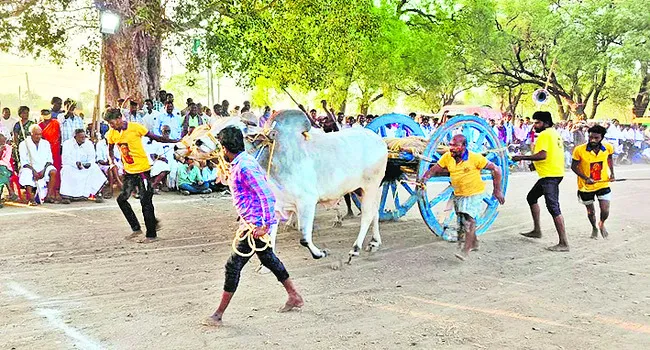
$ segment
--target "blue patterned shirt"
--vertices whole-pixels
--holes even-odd
[[[233,203],[238,213],[245,222],[256,226],[271,225],[277,222],[274,209],[275,203],[275,197],[270,188],[264,172],[255,158],[246,152],[242,152],[231,162],[229,184],[233,199]]]

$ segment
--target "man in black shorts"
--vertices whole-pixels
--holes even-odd
[[[534,222],[534,229],[521,235],[531,238],[541,238],[540,208],[537,202],[540,197],[544,196],[547,208],[553,219],[559,238],[559,244],[546,248],[551,251],[562,252],[568,252],[569,248],[565,230],[565,226],[559,203],[559,185],[564,175],[564,150],[563,139],[554,128],[551,113],[544,111],[538,111],[533,114],[535,132],[540,135],[536,136],[533,154],[528,156],[515,156],[511,158],[514,162],[524,160],[533,161],[534,166],[540,178],[527,195],[527,199]]]

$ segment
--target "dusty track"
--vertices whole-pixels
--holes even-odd
[[[456,246],[431,236],[416,208],[400,222],[381,224],[383,248],[374,254],[363,253],[352,265],[333,270],[345,258],[358,228],[358,219],[346,222],[342,228],[330,229],[334,212],[319,211],[314,242],[334,254],[323,260],[311,260],[306,249],[299,246],[296,230],[279,235],[278,252],[306,299],[304,311],[285,314],[275,313],[286,297],[272,275],[254,274],[255,260],[244,269],[242,283],[225,318],[226,326],[215,331],[199,324],[217,306],[223,281],[223,265],[230,252],[229,245],[236,222],[229,198],[206,198],[166,195],[154,197],[158,217],[163,220],[162,241],[144,246],[122,240],[129,228],[113,201],[33,208],[6,207],[0,210],[0,349],[26,349],[217,349],[236,348],[259,349],[423,348],[484,349],[650,349],[650,252],[648,211],[650,207],[650,181],[615,182],[609,240],[592,240],[583,207],[575,201],[575,178],[569,175],[563,182],[561,199],[572,251],[567,254],[545,252],[542,248],[557,241],[549,215],[543,212],[544,238],[537,242],[518,237],[518,232],[530,227],[530,219],[524,196],[536,178],[531,173],[512,176],[506,204],[491,231],[481,238],[481,250],[463,264],[453,257]],[[649,178],[650,167],[625,167],[618,169],[618,178]]]

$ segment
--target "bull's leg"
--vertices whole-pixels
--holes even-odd
[[[359,255],[365,237],[370,226],[378,215],[377,196],[376,191],[372,190],[368,192],[364,189],[363,195],[361,198],[361,224],[358,236],[354,244],[352,249],[349,253],[349,258],[348,263],[350,263],[353,257]],[[374,242],[375,239],[375,234],[373,234],[373,242],[378,246],[381,242]],[[376,236],[379,236],[377,231]],[[376,225],[377,229],[378,225]]]
[[[301,233],[303,238],[299,241],[301,245],[308,248],[311,254],[314,259],[319,259],[327,256],[327,251],[321,251],[318,247],[314,245],[312,238],[313,230],[313,225],[316,208],[316,201],[311,201],[307,204],[298,205],[297,215]]]

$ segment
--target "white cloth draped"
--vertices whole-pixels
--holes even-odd
[[[75,139],[69,139],[63,143],[61,178],[61,184],[60,193],[65,196],[72,197],[86,197],[96,194],[106,182],[106,177],[100,168],[96,163],[96,155],[93,143],[87,140],[80,146]],[[89,168],[78,169],[77,162],[90,164]]]
[[[170,171],[170,165],[166,162],[158,159],[154,160],[154,155],[158,157],[162,157],[166,158],[162,144],[156,141],[151,141],[151,143],[147,142],[148,138],[145,137],[144,146],[146,152],[149,157],[150,164],[152,165],[151,172],[151,176],[154,177],[158,175],[164,171]]]
[[[31,137],[29,137],[19,144],[19,152],[21,168],[19,172],[19,182],[21,186],[29,186],[38,188],[40,199],[46,198],[47,192],[47,182],[49,182],[49,174],[51,170],[56,170],[51,164],[45,169],[47,163],[53,164],[53,160],[50,145],[48,141],[42,138],[37,145],[32,141]],[[44,177],[36,183],[33,178],[33,172],[24,166],[29,164],[37,172],[43,171],[45,168]]]

